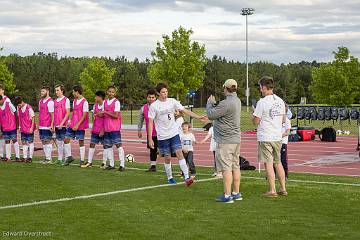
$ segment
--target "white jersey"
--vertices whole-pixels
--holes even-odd
[[[208,132],[208,135],[211,136],[209,151],[213,151],[212,152],[216,151],[216,144],[214,136],[213,126],[212,128],[211,126]]]
[[[184,122],[184,121],[183,117],[179,117],[177,118],[176,118],[175,122],[176,122],[178,129],[179,136],[180,135],[184,134],[183,133],[182,125]]]
[[[184,107],[176,100],[172,98],[167,98],[166,101],[160,101],[159,99],[150,105],[148,117],[153,119],[157,133],[158,140],[164,140],[169,139],[179,134],[178,126],[175,121],[175,110],[184,110]]]
[[[282,135],[281,131],[282,127],[282,122],[285,115],[285,105],[282,99],[274,94],[273,95],[269,95],[259,100],[259,101],[253,114],[253,116],[257,117],[261,119],[257,129],[257,140],[260,141],[270,142],[275,141],[282,141]]]
[[[181,142],[182,146],[182,149],[184,152],[188,152],[193,151],[193,143],[197,142],[196,141],[195,136],[194,137],[193,133],[188,133],[186,134],[182,134],[180,137]]]
[[[291,121],[287,118],[286,117],[285,123],[282,124],[282,133],[283,135],[286,131],[291,129]],[[288,144],[288,136],[286,136],[282,138],[282,144]]]

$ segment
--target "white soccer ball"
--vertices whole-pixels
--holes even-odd
[[[350,131],[344,131],[345,136],[346,135],[350,135]]]
[[[125,156],[127,162],[135,162],[135,159],[133,154],[127,154],[126,157]]]
[[[337,135],[342,135],[343,134],[341,130],[337,130]]]

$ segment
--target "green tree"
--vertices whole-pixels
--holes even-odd
[[[112,77],[115,72],[115,68],[108,68],[104,60],[99,58],[93,58],[89,63],[89,65],[84,69],[80,75],[80,83],[84,90],[83,94],[85,98],[87,98],[89,102],[92,102],[94,98],[95,92],[99,90],[106,90],[108,86],[113,84],[112,81]]]
[[[179,94],[183,100],[186,93],[190,90],[197,90],[202,86],[205,75],[205,70],[204,70],[206,62],[205,51],[205,46],[190,40],[190,37],[193,33],[192,29],[188,30],[180,26],[178,29],[172,32],[172,36],[164,35],[163,38],[163,43],[157,42],[157,48],[151,53],[153,58],[153,59],[149,68],[149,77],[153,83],[165,82],[169,85],[170,95],[176,95],[179,99]]]
[[[312,73],[313,79],[313,83],[311,87],[316,99],[319,103],[323,103],[340,106],[341,105],[349,105],[354,103],[356,98],[359,98],[360,94],[360,65],[358,59],[351,55],[347,47],[339,47],[337,52],[333,52],[335,59],[329,63],[323,64],[318,68],[313,68]]]
[[[0,64],[0,82],[3,86],[4,85],[6,93],[10,95],[14,93],[16,87],[13,80],[13,73],[10,72],[8,68],[5,64]]]

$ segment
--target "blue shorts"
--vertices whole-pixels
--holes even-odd
[[[103,144],[103,135],[102,137],[98,136],[100,135],[96,133],[92,133],[91,136],[91,138],[90,143],[93,144]]]
[[[177,151],[182,149],[182,147],[179,135],[178,134],[173,137],[169,139],[163,140],[158,140],[158,148],[161,156],[168,156]]]
[[[61,141],[62,141],[66,138],[65,137],[67,131],[68,130],[64,127],[60,128],[55,128],[56,138],[56,140]]]
[[[112,132],[106,132],[104,133],[103,142],[104,146],[106,146],[110,147],[114,145],[122,144],[121,138],[121,134],[120,131],[116,131]]]
[[[5,141],[8,140],[17,140],[17,130],[15,129],[16,130],[8,131],[4,131],[3,130],[2,135]]]
[[[77,130],[75,131],[70,128],[67,128],[65,136],[65,138],[75,140],[75,139],[78,140],[84,140],[85,136],[85,130]]]
[[[39,129],[40,140],[43,141],[47,141],[52,140],[52,137],[53,135],[51,131],[47,129]]]
[[[30,143],[34,142],[34,133],[21,133],[21,141],[23,142]]]

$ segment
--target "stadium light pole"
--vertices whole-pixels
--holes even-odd
[[[249,99],[250,95],[249,82],[248,62],[248,15],[250,15],[254,14],[255,9],[251,8],[242,8],[241,11],[241,15],[245,16],[246,18],[246,99],[247,113],[249,110]]]

